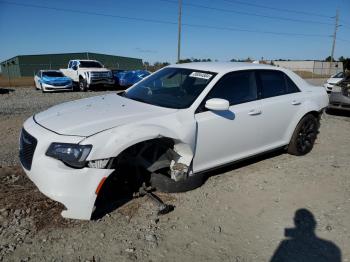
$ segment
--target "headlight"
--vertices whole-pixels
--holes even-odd
[[[46,155],[54,158],[60,160],[69,166],[76,168],[81,168],[85,167],[86,163],[86,159],[90,152],[92,148],[92,145],[83,145],[64,143],[52,143],[48,149],[46,153]]]
[[[339,86],[335,85],[334,87],[333,85],[332,92],[341,92],[341,89],[343,89]]]

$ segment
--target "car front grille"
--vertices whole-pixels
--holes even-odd
[[[91,78],[108,78],[110,77],[109,72],[92,72],[91,74]]]
[[[22,129],[20,140],[20,145],[19,156],[21,163],[25,169],[29,170],[31,169],[34,152],[36,148],[37,144],[37,139],[32,136],[26,131]]]

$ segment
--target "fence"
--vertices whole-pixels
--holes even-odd
[[[343,71],[343,63],[339,62],[333,62],[333,63],[321,61],[273,61],[273,64],[280,67],[286,68],[293,71],[303,78],[329,78],[330,76]]]
[[[311,70],[308,68],[286,68],[291,70],[303,78],[328,78],[333,75],[337,73],[343,71],[341,70],[332,70],[325,68],[313,68],[313,70]]]

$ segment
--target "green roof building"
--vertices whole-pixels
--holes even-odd
[[[53,54],[31,55],[20,55],[12,58],[5,61],[1,62],[1,71],[3,75],[8,77],[13,78],[28,76],[32,76],[39,70],[51,69],[54,70],[67,67],[69,60],[76,59],[85,59],[98,60],[108,68],[112,69],[131,70],[143,69],[143,64],[142,59],[119,56],[110,55],[87,52],[82,53],[71,53]]]

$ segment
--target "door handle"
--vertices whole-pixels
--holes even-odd
[[[252,116],[261,114],[263,112],[261,110],[253,109],[249,111],[248,114]]]
[[[301,101],[295,100],[293,100],[292,103],[292,105],[300,105],[301,103]]]

